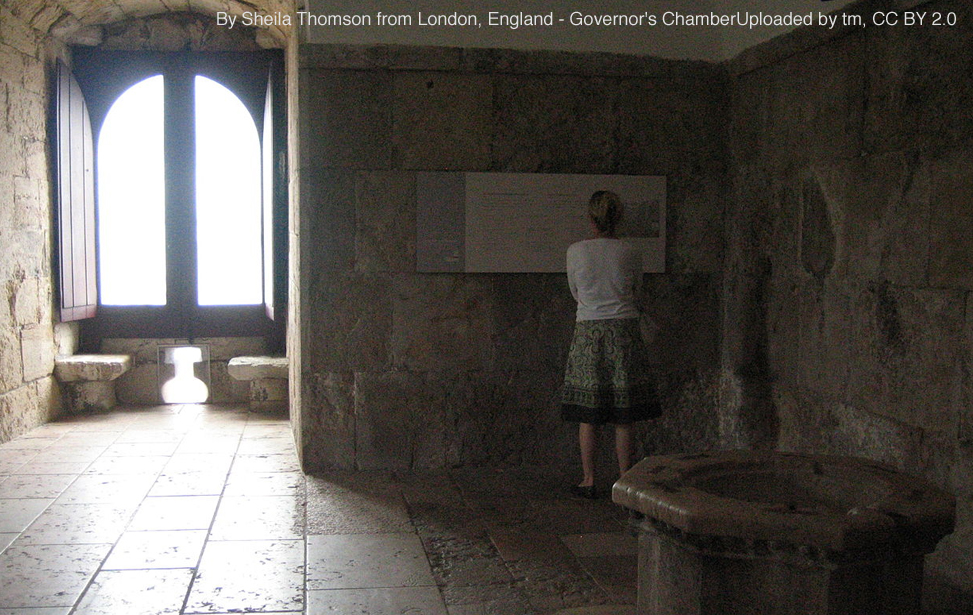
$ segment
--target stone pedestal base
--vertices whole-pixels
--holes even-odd
[[[613,501],[644,514],[640,527],[638,613],[643,615],[920,615],[923,556],[933,551],[940,540],[954,529],[956,499],[928,482],[867,459],[762,451],[716,451],[687,455],[649,457],[639,462],[613,486]]]
[[[786,546],[775,553],[775,545],[741,541],[737,545],[710,538],[694,538],[654,527],[649,523],[643,523],[639,538],[639,578],[638,615],[782,615],[920,615],[923,556],[887,553],[885,557],[874,556],[863,560],[842,562],[829,561],[823,553],[793,550]]]

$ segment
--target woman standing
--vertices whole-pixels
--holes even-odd
[[[572,489],[575,494],[587,498],[596,498],[595,482],[596,426],[610,423],[615,425],[615,446],[620,475],[626,472],[631,464],[633,423],[658,416],[662,412],[648,372],[646,349],[640,334],[638,308],[635,300],[642,280],[642,258],[636,249],[616,236],[616,229],[624,211],[618,194],[608,191],[596,191],[589,200],[588,212],[593,238],[573,243],[567,250],[567,270],[569,287],[577,303],[576,326],[568,358],[562,400],[562,419],[579,423],[579,440],[583,474],[581,482]]]

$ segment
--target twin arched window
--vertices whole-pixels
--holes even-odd
[[[105,306],[162,306],[167,304],[165,140],[164,136],[165,114],[164,76],[156,74],[132,86],[116,99],[106,116],[97,140],[98,252],[100,267],[100,302]],[[254,305],[263,304],[263,283],[261,213],[261,147],[254,121],[240,99],[222,84],[199,74],[194,79],[195,188],[194,219],[184,232],[195,226],[196,302],[202,306],[233,305]]]
[[[61,231],[62,317],[90,318],[93,337],[189,337],[281,334],[280,317],[271,322],[286,300],[286,171],[283,164],[284,134],[280,53],[148,53],[75,50],[75,81],[59,79],[59,88],[71,95],[58,98],[59,151],[64,152],[58,175],[84,170],[83,178],[59,182]],[[93,128],[77,132],[94,145],[77,148],[72,126],[89,124],[71,120],[78,99]],[[97,215],[72,211],[73,196],[97,194]],[[97,293],[90,291],[97,276]]]

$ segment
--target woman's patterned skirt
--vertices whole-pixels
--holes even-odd
[[[562,419],[566,421],[597,424],[611,423],[624,424],[658,417],[661,413],[657,390],[649,370],[647,349],[642,339],[637,317],[622,319],[588,320],[577,321],[568,357],[562,396]]]

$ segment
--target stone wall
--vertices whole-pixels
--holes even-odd
[[[732,204],[728,209],[723,321],[723,393],[720,412],[722,432],[734,445],[768,444],[786,450],[855,455],[880,460],[931,479],[958,496],[958,531],[942,543],[932,566],[968,589],[973,575],[973,405],[970,380],[973,343],[973,114],[973,12],[964,0],[943,0],[924,4],[922,10],[958,13],[957,27],[869,28],[831,34],[808,29],[745,52],[730,65],[733,114],[731,133]],[[868,16],[888,3],[862,2],[853,9]]]
[[[659,325],[655,366],[665,398],[666,417],[642,433],[648,452],[712,447],[716,433],[722,222],[726,186],[724,122],[727,113],[723,71],[711,65],[609,55],[432,48],[300,46],[300,207],[294,259],[299,265],[299,294],[289,350],[300,371],[300,414],[304,468],[416,469],[463,465],[537,464],[576,467],[576,432],[558,419],[558,395],[575,309],[563,274],[420,274],[415,271],[415,178],[418,171],[601,173],[667,175],[669,208],[667,273],[647,276],[647,308]],[[609,452],[601,463],[608,478],[613,471]]]
[[[0,442],[6,441],[56,416],[62,407],[57,385],[52,376],[56,350],[58,343],[71,344],[72,334],[68,328],[55,334],[53,307],[52,250],[52,202],[48,160],[47,125],[48,103],[48,69],[53,55],[45,38],[26,21],[5,6],[0,5],[0,98],[5,112],[0,116],[0,207],[0,281],[4,300],[0,302]]]

